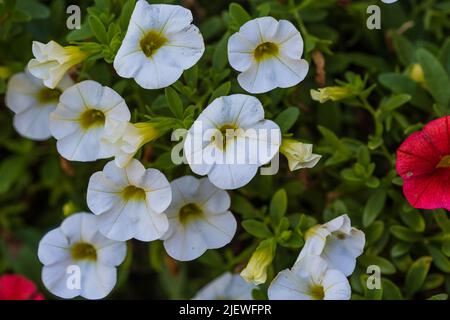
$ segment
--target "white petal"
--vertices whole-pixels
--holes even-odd
[[[216,186],[219,188],[227,190],[236,189],[241,187],[249,183],[256,174],[258,170],[259,166],[252,164],[215,164],[211,170],[208,175],[209,180]]]
[[[93,213],[97,215],[109,210],[114,206],[120,205],[120,193],[124,187],[116,185],[113,181],[109,179],[105,176],[104,172],[95,172],[91,177],[88,185],[87,196],[87,204],[89,208]]]
[[[74,111],[70,109],[65,105],[60,103],[57,108],[49,116],[49,129],[52,135],[57,139],[61,139],[74,133],[78,130],[80,130],[80,125],[78,121],[80,114],[78,111]]]
[[[253,55],[254,50],[256,47],[254,43],[250,42],[247,38],[243,36],[239,33],[236,33],[229,37],[227,51],[228,49],[228,59],[231,66],[236,70],[242,72],[248,69],[251,65],[253,60],[254,60]]]
[[[137,83],[142,87],[146,89],[158,89],[166,87],[172,84],[178,80],[183,73],[183,69],[178,66],[178,63],[176,63],[169,57],[164,56],[156,54],[154,56],[147,59],[144,63],[140,65],[140,68],[134,78]]]
[[[342,273],[336,270],[329,270],[325,275],[322,281],[322,284],[324,288],[324,300],[349,300],[351,296],[351,288],[347,279]]]
[[[198,291],[193,300],[214,300],[222,298],[229,298],[225,296],[225,290],[227,286],[228,286],[232,279],[232,275],[230,272],[226,272],[215,279],[200,290]]]
[[[181,227],[173,232],[172,236],[164,241],[164,245],[165,249],[170,256],[175,259],[181,261],[188,261],[196,259],[200,256],[208,249],[206,245],[205,241],[202,236],[197,229],[191,228],[183,228]]]
[[[309,287],[310,283],[306,279],[299,276],[295,273],[287,269],[280,272],[272,282],[268,290],[268,296],[269,300],[311,300],[309,293]]]
[[[280,51],[286,56],[292,59],[301,59],[303,52],[303,40],[299,32],[291,22],[286,20],[279,20],[278,27],[276,32],[272,39],[276,44],[280,46]]]
[[[61,232],[60,228],[57,228],[48,232],[41,240],[39,244],[38,253],[39,260],[45,265],[49,265],[69,259],[70,259],[69,242],[67,237]]]
[[[200,185],[198,189],[198,200],[202,205],[204,209],[212,213],[220,213],[224,212],[228,210],[231,202],[230,197],[226,191],[219,189],[212,184],[207,178],[200,179]]]
[[[12,76],[9,80],[7,86],[5,98],[5,103],[7,107],[16,113],[22,112],[36,105],[37,104],[36,95],[43,86],[42,81],[40,86],[38,80],[31,75],[24,73],[17,73]]]
[[[69,267],[75,263],[69,260],[65,260],[54,264],[48,265],[43,266],[42,271],[42,281],[46,288],[53,294],[57,296],[62,298],[67,299],[73,298],[81,294],[81,289],[72,288],[68,286],[68,275],[71,274],[67,272]]]
[[[232,239],[236,231],[237,224],[235,219],[231,212],[227,211],[227,212],[220,214],[205,214],[205,216],[194,221],[188,224],[186,228],[190,228],[191,224],[196,226],[191,227],[197,229],[197,232],[201,234],[205,242],[208,249],[220,248],[224,246],[229,243]]]
[[[81,161],[94,161],[99,158],[100,142],[103,131],[103,128],[97,127],[84,131],[83,129],[79,129],[78,131],[67,136],[57,141],[57,147],[58,151],[62,156],[68,160]]]
[[[155,61],[158,62],[160,56],[164,56],[170,59],[172,64],[179,66],[180,68],[187,69],[196,64],[203,54],[205,49],[204,45],[203,38],[196,26],[192,25],[179,32],[169,35],[168,43],[162,46],[155,54]]]
[[[124,260],[126,256],[127,247],[125,242],[119,242],[107,239],[107,240],[102,241],[101,246],[96,245],[97,251],[97,261],[101,264],[107,266],[117,266],[121,264]]]
[[[114,287],[116,283],[117,273],[115,267],[110,267],[97,263],[91,263],[86,265],[83,269],[82,278],[82,290],[80,294],[83,297],[89,299],[100,299],[105,297],[111,292]]]
[[[142,180],[140,184],[146,191],[148,205],[154,212],[159,213],[163,212],[167,208],[171,202],[172,198],[172,194],[171,190],[170,185],[167,179],[159,170],[153,169],[147,169]]]
[[[49,128],[49,116],[51,112],[55,109],[56,106],[50,105],[48,106],[35,106],[15,115],[13,124],[18,133],[27,138],[35,140],[45,140],[51,137],[51,134]]]

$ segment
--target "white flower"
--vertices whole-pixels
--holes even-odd
[[[177,5],[156,4],[151,6],[144,0],[139,0],[136,5],[131,18],[126,35],[114,61],[114,67],[120,76],[126,78],[133,78],[142,87],[148,89],[155,89],[167,87],[177,81],[184,71],[197,63],[204,51],[203,39],[197,27],[191,24],[193,19],[192,14],[189,10]]]
[[[222,189],[235,189],[246,185],[256,174],[259,167],[267,163],[277,154],[281,141],[281,132],[277,124],[269,120],[264,120],[264,108],[258,99],[249,95],[236,94],[215,99],[199,116],[190,129],[184,144],[184,152],[187,160],[193,172],[200,175],[206,175],[213,184]]]
[[[350,218],[346,215],[342,215],[322,225],[318,225],[313,227],[306,232],[305,237],[306,242],[297,260],[299,261],[306,256],[311,255],[320,256],[329,264],[330,268],[339,270],[347,276],[353,273],[356,265],[356,258],[362,254],[365,243],[365,234],[361,231],[355,228],[351,227],[351,223]]]
[[[257,287],[248,283],[241,277],[237,274],[231,274],[230,272],[226,272],[215,279],[200,290],[197,293],[193,298],[193,300],[253,300],[252,295],[252,290]]]
[[[69,69],[83,61],[87,56],[86,52],[81,51],[78,47],[72,46],[63,47],[54,41],[51,41],[46,44],[44,44],[33,40],[32,49],[35,59],[30,60],[28,64],[28,68],[31,74],[40,79],[42,79],[45,85],[50,88],[55,88]]]
[[[347,279],[343,273],[334,269],[329,269],[326,261],[318,256],[308,256],[295,264],[292,269],[287,269],[280,272],[272,282],[268,290],[268,296],[270,300],[349,300],[351,296],[351,288]]]
[[[303,168],[312,168],[318,163],[322,156],[317,154],[312,153],[313,148],[313,144],[305,144],[300,142],[293,139],[286,138],[282,140],[282,144],[280,148],[280,153],[284,154],[288,160],[289,170],[294,171]]]
[[[96,216],[88,213],[78,213],[70,216],[63,221],[60,227],[49,231],[42,239],[39,244],[38,255],[39,259],[44,265],[42,272],[42,280],[47,289],[54,294],[63,298],[71,298],[79,296],[89,299],[101,299],[110,293],[116,282],[116,266],[122,263],[126,255],[126,243],[114,241],[103,236],[98,232]]]
[[[62,92],[73,84],[72,80],[67,75],[63,78],[55,89],[51,89],[43,85],[42,80],[36,78],[27,71],[13,75],[9,80],[6,91],[5,103],[8,108],[12,110],[15,114],[13,122],[14,127],[19,134],[27,138],[34,140],[45,140],[51,137],[49,126],[49,114],[55,110]]]
[[[242,72],[238,77],[238,81],[242,88],[251,93],[263,93],[279,87],[284,88],[295,86],[304,79],[308,72],[309,66],[306,60],[301,59],[303,51],[303,40],[299,32],[292,23],[286,20],[282,20],[278,21],[271,17],[261,17],[247,22],[241,26],[240,30],[229,38],[228,45],[228,58],[231,65],[237,71]]]
[[[120,95],[110,88],[102,85],[94,81],[88,80],[76,84],[70,88],[66,89],[60,97],[60,102],[55,110],[50,116],[50,130],[52,134],[57,140],[57,148],[60,154],[65,158],[69,160],[82,161],[94,161],[98,159],[111,157],[114,153],[114,147],[107,139],[109,135],[120,135],[125,129],[126,124],[130,119],[130,112],[124,100]]]
[[[258,285],[266,282],[267,278],[267,271],[273,260],[276,252],[276,238],[270,238],[262,241],[260,243],[252,255],[245,268],[240,273],[241,277],[247,281]]]
[[[226,191],[218,189],[205,178],[201,179],[197,179],[191,176],[184,176],[171,182],[171,186],[173,194],[173,200],[166,212],[169,219],[169,229],[164,236],[164,246],[168,254],[173,258],[182,261],[187,261],[195,259],[202,255],[208,249],[214,249],[223,247],[231,241],[236,231],[237,224],[235,218],[229,210],[230,204],[230,198]]]
[[[133,238],[143,241],[152,241],[160,238],[168,229],[168,217],[162,212],[170,205],[172,194],[169,183],[164,175],[156,169],[146,169],[138,160],[132,159],[125,168],[120,168],[112,161],[106,164],[103,171],[94,173],[90,179],[87,194],[87,203],[92,212],[98,216],[99,229],[102,234],[111,239],[124,241]]]

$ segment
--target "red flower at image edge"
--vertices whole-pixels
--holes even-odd
[[[35,284],[31,281],[23,276],[19,275],[10,274],[6,275],[0,276],[0,300],[44,300],[44,296],[38,292]]]
[[[433,209],[444,208],[450,211],[450,126],[450,116],[446,116],[429,122],[421,131],[413,133],[405,140],[397,151],[397,156],[396,169],[398,173],[403,179],[403,192],[409,203],[414,207],[420,209]]]

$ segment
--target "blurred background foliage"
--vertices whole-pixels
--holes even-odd
[[[210,250],[196,261],[185,263],[173,261],[165,253],[161,242],[128,242],[128,258],[120,268],[118,283],[110,298],[191,298],[198,289],[225,270],[241,270],[260,241],[271,237],[277,240],[277,253],[269,272],[268,283],[281,270],[293,264],[303,243],[303,234],[308,227],[346,213],[351,217],[353,225],[363,230],[367,238],[366,247],[350,280],[354,299],[445,299],[450,289],[450,221],[445,210],[423,211],[414,209],[404,199],[401,189],[402,182],[395,172],[395,151],[408,134],[419,129],[431,119],[450,113],[450,0],[402,0],[389,6],[375,0],[289,0],[213,1],[193,0],[156,2],[180,4],[192,10],[195,24],[199,26],[206,43],[206,51],[200,62],[167,90],[144,90],[132,81],[117,77],[111,63],[125,33],[134,4],[133,0],[77,1],[82,13],[82,29],[70,31],[66,27],[66,9],[73,1],[0,0],[0,195],[0,273],[13,272],[24,274],[36,282],[49,298],[40,281],[41,266],[37,259],[37,244],[45,232],[59,225],[65,216],[77,211],[87,210],[85,199],[88,180],[91,174],[101,169],[106,161],[91,163],[68,162],[58,155],[54,140],[36,143],[18,136],[12,127],[12,113],[3,105],[6,84],[11,74],[22,71],[31,57],[31,42],[54,40],[64,45],[75,44],[96,53],[71,74],[75,80],[93,79],[113,88],[124,97],[133,114],[133,122],[159,118],[177,118],[178,127],[188,128],[200,111],[215,97],[242,92],[236,80],[237,73],[228,65],[226,50],[227,38],[249,19],[267,15],[292,21],[301,32],[305,43],[305,55],[310,64],[310,71],[306,80],[293,88],[276,90],[257,96],[265,106],[266,118],[275,119],[285,133],[315,145],[316,152],[325,155],[314,169],[289,172],[285,158],[280,159],[280,172],[274,176],[256,176],[248,186],[232,192],[232,210],[240,222],[237,234],[231,244],[220,250]],[[191,173],[186,165],[173,165],[170,160],[171,142],[169,133],[142,150],[138,155],[145,165],[161,169],[170,180]],[[338,86],[347,90],[346,98],[321,104],[311,99],[310,90],[326,86]],[[372,264],[381,266],[383,289],[365,292],[366,267]],[[381,6],[381,30],[369,30],[366,26],[368,6],[373,4]],[[254,292],[256,298],[265,298],[267,284]]]

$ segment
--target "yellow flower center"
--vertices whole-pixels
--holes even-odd
[[[191,203],[184,205],[179,211],[179,220],[182,224],[186,224],[192,220],[199,217],[203,215],[203,211],[202,210],[197,204],[193,203]]]
[[[314,286],[310,287],[310,291],[309,293],[311,297],[315,300],[323,300],[325,295],[323,286],[319,285],[312,285]]]
[[[88,243],[82,242],[78,242],[72,246],[70,250],[72,258],[77,261],[82,260],[86,260],[95,261],[97,258],[97,254],[96,250],[94,246]]]
[[[142,50],[147,57],[150,57],[155,54],[157,50],[163,46],[168,40],[164,36],[157,32],[153,31],[149,31],[140,41],[140,45]]]
[[[436,168],[449,168],[450,166],[450,155],[445,155],[447,156],[444,156],[436,166]]]
[[[254,56],[257,61],[258,61],[275,56],[278,54],[279,48],[275,43],[269,42],[265,42],[260,44],[259,44],[254,51]]]
[[[56,89],[44,88],[39,91],[37,96],[38,102],[43,103],[57,102],[62,92],[60,89]]]
[[[105,122],[105,115],[102,111],[95,109],[91,109],[84,111],[81,115],[79,121],[82,128],[86,130],[91,128],[94,127],[103,126]]]
[[[219,149],[224,150],[226,149],[227,144],[231,142],[236,136],[235,131],[237,129],[234,125],[228,124],[226,124],[221,126],[216,134],[212,138],[213,141]]]
[[[122,198],[126,201],[142,201],[146,199],[146,194],[144,189],[135,186],[129,185],[131,186],[128,186],[122,190]]]

